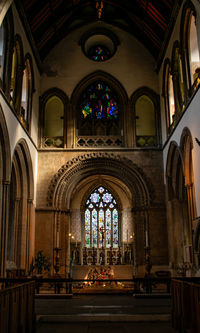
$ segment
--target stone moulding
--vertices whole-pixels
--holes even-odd
[[[73,182],[77,182],[90,175],[106,174],[114,176],[122,180],[128,187],[133,195],[133,207],[149,207],[154,199],[154,189],[149,177],[148,179],[143,170],[132,161],[125,157],[105,152],[93,152],[91,153],[83,154],[69,161],[59,169],[52,179],[49,186],[47,196],[47,206],[58,208],[69,208],[65,201],[66,193]]]

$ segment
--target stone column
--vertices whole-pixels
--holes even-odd
[[[9,201],[8,197],[10,182],[6,181],[3,181],[2,184],[2,205],[1,222],[0,249],[1,254],[0,263],[0,276],[5,276],[6,261],[7,243],[7,237],[8,219],[8,215]]]
[[[68,276],[70,269],[70,239],[69,235],[70,231],[70,212],[68,211],[64,213],[64,217],[65,233],[65,272],[66,276]]]
[[[26,273],[28,273],[30,262],[30,258],[29,254],[30,248],[30,228],[32,212],[33,201],[32,199],[28,199],[27,202],[27,219],[26,236],[26,263],[25,265],[26,269]]]

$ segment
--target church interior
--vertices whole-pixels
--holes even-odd
[[[34,277],[38,274],[44,278],[77,279],[137,279],[147,276],[172,278],[194,278],[200,276],[200,167],[200,4],[199,0],[46,0],[2,0],[0,4],[0,277],[4,279],[12,277]],[[102,289],[102,284],[89,285],[87,289]]]

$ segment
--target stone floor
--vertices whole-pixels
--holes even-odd
[[[146,332],[151,333],[175,333],[171,326],[171,306],[169,298],[137,298],[131,295],[81,295],[75,296],[71,299],[36,299],[36,314],[37,318],[36,333],[109,333],[142,333]]]

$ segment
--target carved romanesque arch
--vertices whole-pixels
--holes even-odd
[[[149,207],[153,199],[153,187],[149,180],[140,168],[131,161],[125,158],[122,158],[113,154],[105,153],[93,153],[89,154],[85,154],[71,160],[61,167],[50,183],[47,200],[47,205],[57,209],[70,209],[70,198],[73,190],[82,179],[94,174],[98,175],[99,174],[113,175],[125,183],[132,193],[133,199],[133,208]]]

